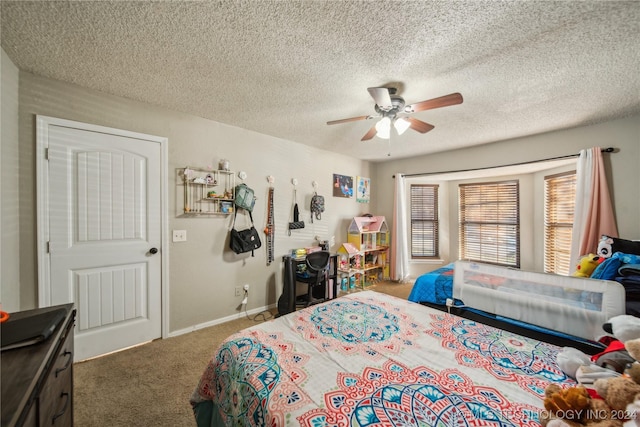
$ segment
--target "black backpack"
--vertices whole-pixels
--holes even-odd
[[[314,214],[317,220],[321,220],[321,213],[325,211],[324,201],[324,197],[319,195],[315,191],[312,197],[310,205],[311,215],[311,222],[313,223]]]

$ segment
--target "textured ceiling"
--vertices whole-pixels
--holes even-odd
[[[62,1],[1,1],[1,46],[21,70],[340,153],[370,161],[418,155],[589,124],[640,113],[640,2],[596,1],[291,1]],[[366,142],[359,141],[374,123],[373,119],[328,126],[327,121],[374,113],[374,103],[366,88],[393,84],[408,104],[460,91],[464,98],[463,104],[413,114],[436,127],[424,135],[411,130],[388,141],[375,138]]]

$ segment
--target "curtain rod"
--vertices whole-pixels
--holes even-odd
[[[580,153],[574,154],[549,158],[536,160],[510,164],[504,165],[476,168],[456,170],[447,171],[431,172],[408,174],[402,174],[403,177],[410,177],[421,176],[434,175],[448,173],[467,172],[481,170],[491,169],[504,167],[515,166],[530,164],[548,161],[565,159],[570,158],[579,157]],[[601,149],[601,153],[610,153],[615,152],[615,148],[611,147]],[[395,178],[395,175],[392,175],[392,178]]]

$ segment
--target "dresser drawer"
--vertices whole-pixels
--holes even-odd
[[[66,310],[66,316],[45,340],[39,343],[3,351],[0,360],[0,383],[1,393],[0,402],[1,426],[9,427],[73,426],[73,373],[74,323],[76,311],[71,303],[54,306],[21,311],[12,314],[8,322],[20,322],[24,325],[44,314],[62,309]],[[42,329],[48,326],[42,324]]]
[[[72,419],[73,407],[72,403],[73,389],[72,374],[73,352],[73,323],[66,335],[62,346],[53,359],[52,365],[44,382],[42,390],[39,397],[39,426],[72,426]]]

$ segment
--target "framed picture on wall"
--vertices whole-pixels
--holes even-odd
[[[333,174],[333,197],[340,197],[349,198],[353,197],[353,177],[344,175],[337,174]]]
[[[356,201],[359,203],[370,203],[370,178],[360,177],[356,177]]]

